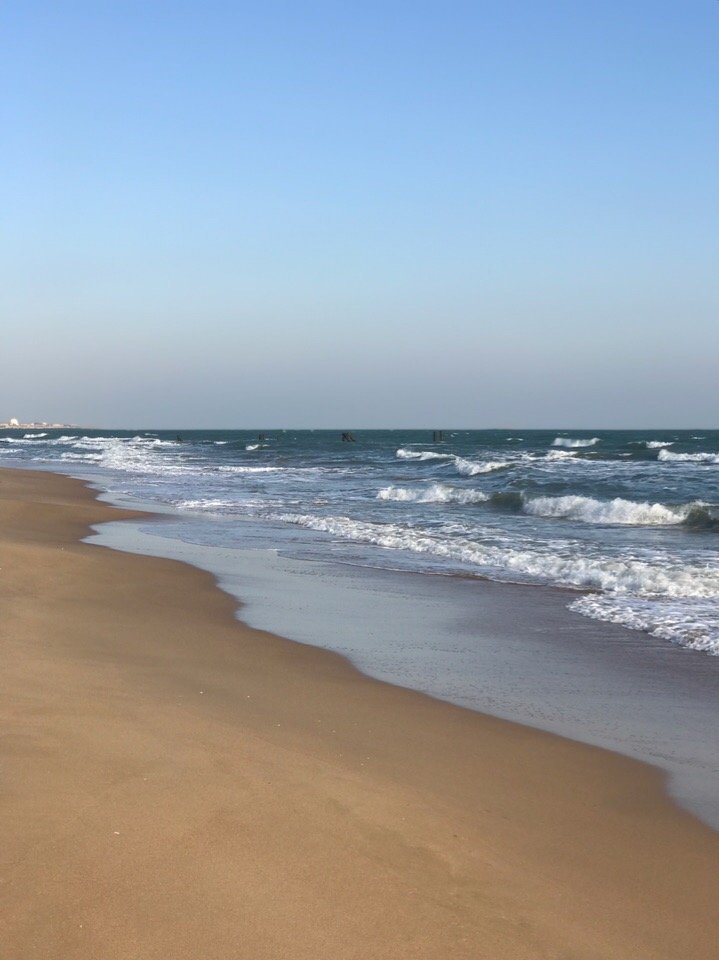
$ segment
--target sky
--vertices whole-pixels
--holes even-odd
[[[0,417],[125,427],[549,427],[714,426],[718,417],[719,296],[719,4],[714,0],[590,0],[285,2],[24,1],[0,9]]]

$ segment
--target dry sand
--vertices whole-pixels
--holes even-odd
[[[123,516],[73,480],[40,472],[0,471],[0,720],[0,957],[4,960],[210,960],[417,958],[699,960],[719,957],[719,836],[671,804],[658,771],[614,754],[478,714],[365,678],[338,656],[247,628],[235,620],[236,603],[206,573],[172,561],[126,555],[78,542],[90,523]]]

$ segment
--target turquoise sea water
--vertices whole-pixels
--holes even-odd
[[[353,431],[354,442],[342,442],[339,431],[187,431],[113,431],[73,430],[3,431],[0,435],[0,464],[54,468],[93,480],[114,497],[129,497],[160,505],[193,522],[173,528],[196,541],[219,546],[242,546],[249,534],[302,555],[370,566],[566,587],[566,604],[584,616],[616,623],[704,653],[719,654],[719,431],[495,431],[444,431],[444,440],[435,442],[432,431]]]

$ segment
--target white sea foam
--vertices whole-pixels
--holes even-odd
[[[400,459],[425,461],[423,460],[448,459],[453,459],[454,455],[450,453],[443,453],[432,451],[417,451],[404,448],[401,448],[396,451],[396,457]]]
[[[660,449],[667,448],[672,445],[673,445],[674,441],[669,441],[649,440],[644,442],[647,449]]]
[[[618,498],[610,500],[599,500],[587,497],[570,495],[557,497],[537,497],[524,500],[523,511],[530,515],[548,518],[561,518],[595,524],[628,525],[638,526],[655,525],[672,525],[685,523],[693,512],[706,506],[702,503],[696,502],[678,506],[670,506],[659,503],[636,502]]]
[[[682,453],[674,452],[665,449],[661,449],[658,454],[658,459],[662,461],[669,461],[690,462],[710,464],[719,464],[719,454],[707,452],[687,453]]]
[[[550,450],[544,455],[535,459],[543,459],[553,461],[576,459],[577,455],[577,450],[563,450],[559,449],[557,450]],[[584,460],[580,462],[588,463],[593,461]]]
[[[473,476],[496,471],[497,470],[508,468],[512,465],[512,461],[473,461],[457,456],[454,459],[454,465],[458,473],[467,476]]]
[[[248,451],[253,451],[259,449],[260,445],[259,443],[255,443],[253,444],[248,444],[245,446],[245,450]]]
[[[600,438],[594,437],[589,439],[581,438],[573,438],[557,436],[552,442],[552,446],[558,447],[577,448],[590,447],[600,442]]]
[[[42,432],[40,433],[28,433],[24,434],[23,439],[38,439],[42,438],[47,437],[47,432]]]
[[[455,536],[452,540],[444,534],[398,524],[381,524],[358,520],[345,516],[319,516],[308,514],[280,513],[275,518],[344,539],[448,559],[478,568],[482,573],[506,580],[527,580],[573,587],[596,589],[621,595],[673,598],[719,598],[719,567],[700,562],[677,561],[660,554],[648,559],[579,553],[577,545],[562,541],[540,545],[514,538],[510,547],[504,543],[482,542],[473,537]]]
[[[395,452],[398,459],[423,461],[432,460],[438,460],[451,461],[458,473],[467,476],[472,476],[490,472],[510,466],[512,461],[498,461],[494,460],[480,461],[471,460],[448,452],[444,453],[432,451],[418,451],[401,448]]]
[[[18,437],[0,437],[0,442],[5,442],[3,443],[22,445],[33,444],[38,437],[33,435],[26,434],[22,438]]]
[[[195,499],[180,500],[175,504],[178,508],[192,511],[196,510],[205,511],[216,511],[222,508],[227,508],[236,506],[236,501],[223,498],[197,498]]]
[[[239,465],[222,465],[218,468],[220,472],[228,473],[249,474],[265,473],[284,472],[286,468],[275,466],[261,466]]]
[[[80,453],[69,451],[61,454],[60,459],[63,461],[73,461],[100,462],[103,458],[101,453]]]
[[[388,486],[380,490],[377,495],[377,499],[389,501],[427,503],[448,503],[471,504],[486,502],[489,498],[487,494],[477,490],[467,490],[453,487],[443,484],[435,484],[424,488],[405,488],[393,486]]]
[[[719,606],[715,597],[686,599],[680,598],[664,601],[653,598],[610,595],[588,594],[571,603],[568,608],[593,619],[616,623],[630,629],[641,630],[657,637],[687,648],[719,656]]]

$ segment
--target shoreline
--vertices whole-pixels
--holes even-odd
[[[237,602],[218,588],[212,575],[176,561],[126,554],[80,542],[93,523],[148,516],[106,505],[83,482],[47,472],[10,470],[0,472],[0,573],[7,668],[2,678],[6,736],[1,747],[8,788],[3,803],[3,938],[10,958],[106,958],[349,957],[542,957],[711,958],[719,935],[715,912],[719,837],[667,798],[662,772],[626,757],[456,706],[365,676],[339,655],[253,629],[236,620]]]
[[[100,524],[86,541],[131,554],[180,560],[213,575],[219,587],[239,602],[244,624],[302,643],[341,654],[362,674],[478,712],[550,732],[656,766],[668,774],[667,789],[679,805],[719,831],[719,752],[705,736],[716,720],[716,699],[719,662],[619,626],[593,621],[567,609],[565,589],[368,566],[299,555],[283,544],[281,528],[268,538],[266,528],[242,520],[244,546],[224,547],[193,538],[193,521],[162,512],[148,520]],[[152,502],[116,499],[101,493],[108,503],[152,512]]]

